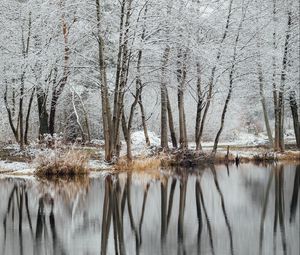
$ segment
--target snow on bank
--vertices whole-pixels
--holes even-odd
[[[89,160],[88,164],[88,168],[92,171],[105,170],[110,170],[112,169],[112,165],[109,164],[103,161],[99,160]]]
[[[230,142],[239,145],[250,145],[259,146],[264,145],[268,143],[268,137],[262,133],[260,133],[257,135],[249,133],[241,132],[237,134],[235,140]]]
[[[132,141],[132,147],[134,150],[138,150],[147,148],[144,133],[143,131],[137,131],[133,133],[132,133],[131,137]],[[149,131],[148,134],[151,146],[160,146],[160,138],[153,132]]]
[[[268,144],[268,138],[265,134],[261,133],[257,135],[244,132],[240,132],[236,134],[235,139],[228,141],[219,142],[218,146],[262,146]],[[214,143],[215,142],[203,142],[202,145],[204,147],[213,147]],[[196,146],[192,144],[191,143],[191,148],[193,148]]]
[[[16,172],[19,174],[33,174],[34,170],[35,170],[31,164],[23,162],[16,162],[0,161],[0,173],[3,172],[9,172],[13,173]]]
[[[160,145],[160,138],[153,132],[148,130],[148,134],[150,142],[150,146],[147,146],[145,139],[144,132],[142,131],[136,131],[131,134],[131,136],[132,152],[133,156],[145,156],[152,155],[155,148],[159,147]],[[123,144],[121,153],[122,155],[126,155],[126,144],[124,140],[122,143]]]

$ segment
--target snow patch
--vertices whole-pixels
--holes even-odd
[[[32,174],[34,170],[31,164],[23,162],[16,162],[0,161],[0,173],[3,172],[8,172],[6,171],[13,172],[17,172],[21,174]]]
[[[268,143],[268,137],[262,133],[259,133],[258,135],[242,132],[239,133],[238,132],[234,141],[235,144],[244,145],[254,145],[258,146],[260,145],[264,145]]]
[[[89,169],[93,171],[102,170],[108,170],[112,169],[112,166],[105,162],[100,160],[89,160],[88,165]]]
[[[145,155],[151,155],[155,149],[156,148],[160,146],[160,138],[154,132],[150,131],[148,131],[148,134],[150,142],[150,146],[147,146],[145,139],[144,132],[142,131],[135,131],[137,132],[133,132],[131,136],[132,149],[132,153],[134,156]],[[126,150],[126,144],[123,148]],[[127,154],[126,153],[124,150],[125,154]]]
[[[132,143],[132,148],[135,149],[143,149],[147,147],[145,139],[144,132],[142,131],[137,131],[133,133],[132,133],[131,137]],[[153,132],[149,131],[148,134],[151,146],[160,146],[160,138]]]

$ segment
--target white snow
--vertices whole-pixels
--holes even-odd
[[[145,156],[151,154],[152,154],[153,149],[154,149],[160,146],[160,139],[158,135],[151,131],[148,131],[148,134],[150,142],[150,146],[147,146],[145,139],[144,132],[142,131],[136,131],[131,134],[131,136],[132,152],[133,156]],[[126,155],[126,144],[124,140],[121,153],[122,155]]]
[[[21,174],[32,174],[34,170],[34,169],[31,164],[23,162],[16,162],[0,161],[0,173],[3,172],[17,172]]]
[[[112,169],[112,166],[105,162],[100,160],[89,160],[88,165],[88,167],[92,170],[90,171],[104,170],[108,170]]]
[[[93,145],[98,146],[104,146],[105,142],[104,144],[104,140],[94,139],[92,139],[90,143]]]
[[[145,139],[144,132],[142,131],[137,131],[133,133],[132,133],[131,137],[132,141],[132,146],[133,150],[145,149],[147,147]],[[151,146],[160,146],[160,139],[154,132],[150,131],[148,131],[148,134]]]
[[[255,146],[263,145],[268,143],[268,137],[262,133],[260,133],[257,135],[244,132],[238,132],[234,141],[232,141],[232,143],[240,145],[257,145]]]

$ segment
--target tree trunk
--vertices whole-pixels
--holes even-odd
[[[212,69],[208,85],[208,91],[206,99],[206,104],[204,110],[203,116],[201,122],[198,139],[197,143],[199,148],[201,148],[201,141],[203,134],[206,119],[211,102],[213,94],[214,80],[217,67],[217,63],[219,62],[221,56],[221,52],[222,46],[228,34],[229,27],[232,11],[232,6],[233,0],[230,0],[229,5],[225,28],[220,44],[216,58],[216,62]]]
[[[53,88],[52,95],[49,118],[49,132],[52,136],[55,132],[55,125],[56,109],[58,102],[59,99],[67,83],[70,71],[69,64],[70,51],[68,46],[69,42],[69,28],[67,22],[66,24],[65,16],[63,13],[61,18],[62,24],[62,31],[64,42],[64,50],[63,55],[64,59],[63,70],[63,75],[59,82],[56,84],[55,82]]]
[[[150,146],[150,142],[148,132],[147,126],[146,124],[145,113],[142,100],[142,95],[143,85],[141,79],[141,65],[143,53],[142,49],[140,49],[138,53],[137,70],[137,78],[136,76],[137,81],[136,81],[140,91],[139,94],[138,99],[138,103],[140,107],[142,123],[144,134],[147,147],[148,146]],[[145,25],[146,19],[146,17],[148,9],[148,5],[146,4],[144,12],[144,20],[142,33],[141,38],[141,43],[143,43],[145,38],[146,28],[146,23]]]
[[[26,145],[30,144],[28,142],[28,138],[29,124],[29,120],[32,106],[35,90],[35,88],[33,88],[32,91],[29,101],[29,103],[27,111],[26,119],[25,124],[24,141]]]
[[[126,0],[122,0],[121,5],[121,12],[119,30],[120,30],[119,35],[119,39],[118,54],[117,61],[116,78],[114,92],[113,113],[112,119],[111,140],[111,147],[116,147],[113,145],[118,143],[118,134],[117,134],[119,127],[117,127],[117,125],[119,126],[119,113],[121,109],[119,109],[120,91],[120,80],[122,65],[122,55],[124,48],[125,45],[123,44],[124,40],[123,38],[124,36],[124,26],[125,6]]]
[[[276,58],[275,56],[277,48],[276,39],[276,12],[277,14],[276,5],[276,0],[273,0],[273,24],[274,28],[273,35],[273,54],[272,61],[273,73],[272,78],[273,90],[273,94],[274,114],[275,122],[274,126],[275,132],[274,146],[274,150],[277,151],[279,150],[279,125],[278,112],[279,114],[278,107],[278,94],[276,80]]]
[[[89,116],[83,101],[80,95],[81,94],[76,93],[76,91],[74,91],[79,99],[81,104],[84,115],[84,122],[87,132],[87,138],[89,143],[91,140],[90,128],[89,121]]]
[[[284,137],[284,97],[285,89],[286,75],[286,71],[288,63],[288,57],[289,45],[291,25],[291,13],[289,10],[288,15],[288,20],[287,29],[285,37],[284,53],[283,58],[281,76],[281,82],[278,97],[278,108],[277,106],[278,112],[278,125],[279,143],[279,147],[278,149],[283,152],[285,150]]]
[[[86,139],[82,125],[81,125],[79,116],[76,108],[75,99],[75,93],[73,89],[72,94],[72,104],[74,113],[76,118],[76,122],[80,130],[82,141],[82,143],[85,143],[86,141]]]
[[[184,94],[186,79],[186,71],[187,73],[186,66],[186,61],[187,55],[186,51],[183,58],[181,55],[181,52],[179,52],[178,57],[178,66],[177,76],[179,84],[178,87],[178,102],[179,122],[179,133],[180,135],[179,140],[180,148],[185,150],[188,146],[186,128],[185,116],[184,105]]]
[[[127,83],[127,75],[129,67],[129,57],[128,44],[129,40],[130,24],[131,8],[132,0],[127,1],[123,0],[123,3],[127,2],[126,11],[126,15],[122,5],[122,12],[124,12],[125,24],[124,28],[120,29],[120,36],[122,40],[122,43],[120,48],[121,52],[120,66],[120,74],[119,81],[115,89],[118,91],[117,98],[114,99],[114,105],[116,100],[117,105],[115,110],[115,104],[114,109],[112,127],[114,137],[112,139],[112,148],[113,154],[120,154],[116,151],[119,144],[119,130],[122,117],[122,113],[124,105],[124,96],[125,90]],[[120,18],[123,19],[123,13]]]
[[[178,147],[177,142],[177,140],[175,130],[173,118],[173,115],[170,101],[169,98],[168,91],[166,88],[167,98],[167,103],[168,119],[169,127],[171,139],[173,148],[177,148]]]
[[[196,116],[195,133],[195,137],[196,149],[197,151],[201,149],[201,144],[199,139],[200,125],[202,116],[203,102],[203,98],[201,86],[201,68],[199,63],[197,63],[197,111]]]
[[[163,57],[162,66],[162,72],[161,91],[161,146],[163,150],[168,149],[168,141],[167,122],[167,106],[168,102],[167,95],[166,69],[168,64],[170,51],[170,48],[167,46],[165,49]]]
[[[233,89],[233,73],[234,71],[232,67],[230,74],[230,78],[229,79],[230,83],[228,92],[227,96],[223,110],[221,118],[221,124],[215,139],[214,143],[213,152],[212,150],[212,154],[214,157],[217,151],[219,140],[220,137],[224,127],[225,119],[227,111],[228,106],[230,101]]]
[[[20,137],[19,142],[21,150],[22,149],[24,148],[24,137],[23,114],[23,110],[24,92],[24,87],[25,71],[24,71],[21,78],[20,96],[19,103],[19,133]]]
[[[300,123],[298,113],[298,107],[296,97],[296,93],[295,91],[291,91],[290,94],[290,105],[293,118],[293,122],[295,135],[296,139],[297,148],[300,149]]]
[[[50,106],[49,123],[49,133],[53,136],[55,132],[55,122],[56,108],[58,100],[58,96],[55,88],[53,88],[52,97]]]
[[[264,92],[264,81],[262,69],[261,56],[261,49],[260,51],[261,45],[261,39],[260,32],[259,32],[257,34],[257,49],[258,53],[257,62],[257,67],[258,77],[259,87],[260,99],[262,106],[265,123],[267,133],[269,142],[270,149],[271,148],[273,147],[273,139],[272,132],[270,126],[267,109]],[[258,32],[259,30],[259,28],[258,27]],[[258,25],[258,20],[257,23]]]
[[[227,96],[223,110],[221,118],[221,124],[218,132],[215,139],[214,146],[212,151],[212,155],[215,156],[217,149],[220,137],[224,127],[225,119],[227,111],[228,106],[230,101],[233,89],[233,77],[235,69],[236,62],[237,56],[237,50],[240,34],[241,29],[242,31],[242,27],[245,16],[242,16],[241,21],[240,21],[237,33],[235,40],[233,52],[233,58],[231,67],[229,75],[229,88]]]
[[[38,86],[36,87],[37,101],[38,106],[39,124],[39,139],[42,139],[44,134],[48,134],[49,132],[48,118],[47,105],[47,96],[45,92]]]
[[[147,126],[146,121],[145,112],[142,99],[142,93],[139,98],[139,103],[141,114],[142,123],[145,139],[145,141],[148,147],[149,146],[151,145],[151,142],[149,138]]]
[[[112,139],[111,135],[112,129],[111,118],[111,114],[108,95],[108,89],[106,71],[106,66],[104,52],[104,42],[102,37],[100,33],[101,33],[100,22],[101,22],[100,9],[100,0],[96,0],[97,23],[98,43],[98,56],[100,76],[100,87],[101,93],[102,113],[102,117],[104,134],[105,146],[105,160],[107,161],[111,161],[112,157],[112,146],[111,139]]]
[[[19,139],[18,130],[14,125],[13,120],[13,116],[10,108],[8,102],[8,90],[7,81],[5,81],[5,85],[4,100],[5,105],[8,115],[9,124],[13,133],[17,143],[19,143]]]
[[[268,137],[269,143],[270,148],[273,148],[274,144],[273,143],[273,138],[268,115],[266,103],[264,94],[263,83],[263,79],[261,69],[259,72],[259,84],[260,96],[263,112],[265,123],[267,133]]]

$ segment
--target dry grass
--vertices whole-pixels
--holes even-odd
[[[283,153],[278,153],[277,156],[278,160],[287,161],[299,161],[300,159],[300,151],[287,151]]]
[[[88,165],[89,155],[81,151],[72,150],[60,153],[56,151],[54,154],[48,155],[44,155],[37,157],[36,161],[37,167],[35,174],[40,177],[51,177],[55,176],[57,177],[68,176],[85,175],[89,173]]]
[[[143,171],[150,170],[159,169],[161,165],[161,159],[154,157],[156,158],[144,158],[136,159],[130,162],[123,158],[119,160],[117,164],[113,168],[117,171],[130,171],[128,170],[135,171]]]

